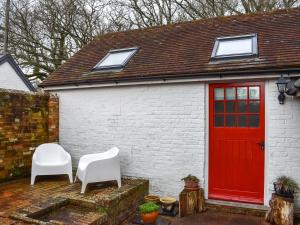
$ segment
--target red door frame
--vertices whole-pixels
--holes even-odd
[[[265,140],[265,91],[263,82],[249,82],[245,83],[234,83],[210,84],[209,89],[209,147],[208,194],[209,199],[216,199],[243,202],[263,204],[264,198],[264,151],[261,151],[261,146],[258,145],[259,139]],[[254,86],[260,86],[260,113],[259,111],[260,118],[259,127],[255,128],[249,127],[245,128],[231,127],[214,128],[214,88],[219,88],[238,87],[251,87]],[[251,147],[247,148],[246,152],[250,152],[250,158],[254,155],[251,161],[250,172],[250,176],[258,173],[257,177],[246,179],[240,179],[241,177],[234,181],[231,176],[239,172],[234,171],[230,175],[230,171],[223,172],[215,172],[219,169],[217,168],[226,170],[226,164],[224,167],[224,162],[218,158],[216,150],[218,148],[223,148],[227,152],[226,147],[222,146],[216,147],[216,136],[222,137],[229,136],[231,139],[230,134],[238,136],[242,139],[250,139],[246,144],[246,141],[244,147],[251,145]],[[228,190],[219,188],[216,188],[218,182],[217,179],[224,179],[224,176],[218,178],[214,175],[226,175],[230,180],[237,183],[241,183],[245,182],[245,185],[239,190]],[[252,192],[253,187],[249,187],[251,191],[243,190],[248,188],[246,184],[249,184],[250,180],[257,184],[257,190]],[[231,149],[239,148],[238,152],[241,152],[242,147],[234,147],[232,145],[229,151],[237,151]],[[239,165],[237,162],[230,162],[227,165],[229,168],[232,164]],[[248,96],[247,100],[248,108],[249,109],[249,97],[249,89],[247,89]],[[239,176],[245,175],[246,171],[242,170]],[[245,169],[245,163],[240,168]],[[235,111],[236,116],[240,114]],[[252,115],[248,110],[248,115]],[[249,154],[247,153],[237,153],[240,154]],[[225,100],[225,90],[224,92],[224,98]],[[253,167],[255,161],[256,166]],[[224,107],[226,101],[224,100]],[[225,111],[223,115],[226,115]]]

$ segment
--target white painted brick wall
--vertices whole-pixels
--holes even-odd
[[[158,85],[124,87],[102,88],[62,91],[58,92],[60,99],[60,142],[71,154],[75,161],[75,167],[78,159],[84,154],[104,151],[114,145],[121,149],[122,167],[122,174],[150,178],[151,192],[163,195],[172,195],[177,197],[182,187],[181,178],[191,172],[199,177],[203,185],[205,174],[204,164],[206,143],[205,136],[205,91],[204,84],[196,83],[192,84]],[[265,204],[267,205],[273,189],[272,183],[277,176],[283,174],[294,177],[300,185],[300,99],[294,99],[287,97],[284,105],[279,105],[277,98],[278,94],[275,81],[267,81],[266,86],[266,192]],[[297,203],[300,209],[300,201],[298,196]]]
[[[293,177],[298,183],[300,186],[300,99],[296,99],[292,97],[286,97],[285,105],[280,105],[277,99],[278,93],[275,81],[270,81],[266,83],[266,120],[267,130],[266,134],[267,138],[266,146],[267,176],[267,195],[269,199],[273,190],[273,182],[276,177],[282,175],[287,175]],[[297,210],[300,210],[300,198],[298,193],[297,196]]]
[[[72,154],[75,166],[79,157],[85,154],[104,151],[113,146],[118,146],[121,151],[122,171],[123,175],[129,175],[150,178],[151,192],[163,195],[169,195],[177,197],[182,188],[182,183],[180,179],[190,173],[197,175],[203,182],[204,178],[204,150],[205,146],[204,133],[205,122],[204,97],[204,84],[194,84],[136,86],[128,87],[101,88],[58,92],[60,100],[60,143]]]

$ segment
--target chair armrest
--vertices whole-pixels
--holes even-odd
[[[89,154],[85,155],[80,158],[79,162],[80,164],[80,161],[87,161],[91,162],[100,160],[109,159],[111,158],[105,153],[107,152],[103,152],[101,153]]]
[[[67,152],[65,150],[64,155],[69,162],[71,159],[71,155]]]
[[[39,157],[40,159],[38,152],[34,152],[33,156],[32,157],[32,163],[39,164],[39,160],[40,162]]]
[[[90,170],[90,169],[98,171],[102,171],[109,170],[109,168],[113,168],[115,166],[120,164],[119,158],[118,156],[113,158],[103,159],[94,160],[90,162],[89,162],[86,168],[86,170]]]
[[[84,156],[80,157],[80,161],[81,160],[93,159],[95,156],[96,155],[98,154],[85,154],[87,155],[82,155]]]

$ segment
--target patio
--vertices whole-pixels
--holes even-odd
[[[148,181],[141,179],[132,179],[126,178],[122,180],[122,187],[117,190],[117,185],[112,182],[107,182],[99,184],[90,185],[86,194],[80,195],[80,183],[70,184],[65,177],[50,176],[52,177],[38,177],[36,184],[32,187],[28,178],[24,178],[0,184],[0,225],[13,224],[43,224],[52,220],[53,223],[46,223],[47,224],[62,224],[57,221],[67,224],[95,224],[100,225],[113,224],[117,224],[124,220],[134,211],[138,204],[148,192]]]
[[[62,224],[57,221],[61,221],[67,224],[81,225],[88,224],[117,224],[121,222],[125,225],[131,225],[130,219],[125,220],[133,214],[139,202],[148,191],[148,181],[140,179],[129,179],[127,178],[122,180],[123,186],[118,191],[116,183],[108,182],[100,184],[90,185],[85,195],[79,194],[80,186],[80,182],[70,185],[65,177],[54,176],[56,177],[38,177],[35,187],[30,186],[29,178],[24,178],[0,184],[0,219],[1,225],[16,224],[22,225],[29,224]],[[249,215],[242,215],[220,212],[211,209],[204,213],[192,216],[181,218],[177,217],[173,218],[166,218],[173,225],[215,225],[258,225],[263,224],[263,218]],[[52,220],[52,223],[44,223],[39,221],[49,221]]]

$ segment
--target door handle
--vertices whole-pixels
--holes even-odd
[[[260,147],[262,151],[264,151],[265,145],[265,143],[266,142],[262,141],[257,143]]]

